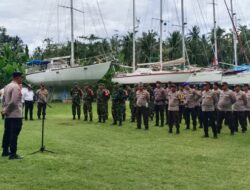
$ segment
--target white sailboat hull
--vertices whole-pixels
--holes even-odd
[[[222,77],[222,82],[226,82],[231,85],[244,84],[250,84],[250,71],[247,71],[233,75],[225,76]]]
[[[136,84],[141,82],[146,83],[154,83],[157,81],[161,81],[162,83],[166,83],[170,81],[175,83],[179,83],[186,82],[190,76],[192,74],[189,72],[167,72],[161,71],[163,72],[155,72],[144,74],[128,74],[121,76],[122,75],[117,76],[112,79],[112,82],[116,82],[120,84]]]
[[[201,72],[197,72],[192,74],[191,75],[187,81],[187,82],[192,83],[199,83],[210,82],[212,83],[217,82],[221,82],[222,78],[222,71],[199,71]]]
[[[62,87],[71,86],[76,82],[83,84],[89,84],[94,83],[98,81],[103,78],[110,68],[111,62],[108,62],[104,63],[87,66],[72,67],[60,69],[50,69],[43,72],[38,72],[30,74],[27,74],[26,77],[27,81],[34,85],[38,85],[42,83],[43,83],[47,86],[54,87]]]

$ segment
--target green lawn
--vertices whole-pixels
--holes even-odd
[[[162,128],[155,128],[153,123],[151,123],[150,131],[136,130],[134,124],[126,122],[122,128],[115,127],[111,127],[111,118],[106,125],[98,125],[95,113],[95,122],[91,123],[82,121],[73,121],[71,114],[71,106],[68,104],[53,104],[53,109],[48,109],[48,114],[46,122],[46,146],[48,149],[56,152],[56,154],[42,154],[30,155],[28,154],[40,148],[40,140],[41,122],[36,120],[32,122],[25,122],[19,140],[19,153],[26,157],[22,160],[18,161],[10,161],[6,158],[0,158],[0,190],[44,190],[48,189],[71,190],[85,189],[88,190],[115,189],[113,190],[125,189],[141,190],[164,189],[168,190],[175,189],[188,189],[193,190],[197,189],[202,190],[207,189],[211,190],[218,189],[250,189],[250,134],[238,134],[232,138],[229,134],[229,130],[225,127],[218,140],[200,138],[203,134],[201,129],[196,132],[185,131],[183,125],[180,136],[172,135],[168,135],[166,127]],[[3,127],[1,127],[1,134],[2,136]]]

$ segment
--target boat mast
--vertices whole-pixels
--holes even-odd
[[[185,44],[185,28],[184,13],[184,0],[181,0],[181,9],[182,23],[182,56],[184,60],[184,67],[186,63],[186,58],[185,53],[186,49]]]
[[[216,66],[218,66],[218,53],[217,38],[217,28],[216,15],[215,0],[213,0],[213,12],[214,28],[214,61]]]
[[[237,37],[235,27],[233,27],[233,39],[234,55],[234,62],[235,66],[238,66],[238,62],[237,51]],[[234,24],[237,28],[236,23],[236,13],[234,13],[233,0],[231,0],[231,11],[233,26]]]
[[[163,39],[162,41],[163,33],[163,0],[160,0],[160,71],[164,70],[163,69]]]
[[[136,44],[135,36],[136,32],[136,16],[135,14],[136,10],[135,5],[136,7],[135,2],[135,0],[133,0],[133,63],[132,68],[133,66],[133,72],[135,72],[136,66],[136,54],[135,50],[136,52],[136,46],[135,48]]]
[[[71,0],[70,6],[71,18],[71,57],[70,64],[73,68],[75,60],[74,55],[74,12],[73,8],[74,10],[73,0]]]

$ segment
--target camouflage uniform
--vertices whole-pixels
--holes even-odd
[[[114,121],[114,123],[112,124],[116,125],[118,120],[119,124],[120,127],[122,124],[123,119],[124,115],[125,105],[126,96],[124,90],[121,88],[117,88],[117,86],[112,95],[112,113]]]
[[[107,105],[109,98],[109,92],[105,89],[98,89],[97,94],[97,110],[99,121],[100,122],[101,122],[105,123],[107,118]]]
[[[93,120],[92,105],[93,100],[94,96],[94,95],[93,91],[89,88],[86,88],[84,92],[83,93],[83,110],[85,119],[83,120],[87,121],[88,120],[88,116],[89,114],[89,118],[91,122]]]
[[[81,102],[82,92],[80,88],[75,87],[71,89],[72,103],[72,111],[73,119],[75,119],[76,114],[78,115],[78,119],[80,119],[81,113]]]
[[[135,89],[130,89],[128,93],[129,107],[130,107],[131,115],[131,122],[135,122],[136,116],[136,96]]]

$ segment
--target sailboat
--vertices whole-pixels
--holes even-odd
[[[214,38],[214,66],[216,67],[206,68],[202,68],[199,72],[195,72],[191,75],[187,81],[187,82],[192,83],[199,83],[210,82],[212,83],[217,82],[221,82],[223,73],[224,72],[220,69],[218,69],[218,54],[217,35],[216,31],[217,27],[216,14],[215,4],[215,0],[213,0],[212,5],[213,3],[213,12],[214,34],[213,32]]]
[[[110,68],[111,64],[111,61],[106,61],[102,62],[99,60],[91,65],[84,66],[77,64],[74,57],[74,11],[75,9],[73,5],[73,0],[71,0],[69,9],[70,9],[71,21],[71,56],[53,58],[46,60],[40,61],[42,60],[34,60],[27,63],[26,77],[27,81],[34,85],[38,85],[42,83],[49,87],[61,87],[72,86],[74,82],[78,82],[82,84],[87,84],[94,83],[98,81],[103,78]]]
[[[184,11],[183,4],[184,4],[183,0],[181,1],[182,3],[182,42],[183,54],[181,59],[165,62],[163,60],[163,42],[162,38],[163,30],[163,0],[160,0],[160,61],[156,63],[137,64],[137,68],[136,69],[135,48],[135,38],[136,30],[135,32],[136,27],[135,4],[135,0],[133,0],[133,67],[132,65],[133,73],[122,73],[124,74],[118,73],[113,77],[112,81],[122,84],[133,84],[141,82],[148,83],[155,83],[156,81],[160,81],[164,83],[171,81],[175,83],[179,83],[186,82],[190,76],[194,72],[198,70],[194,69],[179,69],[175,66],[184,65],[184,67],[186,62],[185,55],[185,50],[184,27]],[[170,66],[174,68],[170,70],[164,70],[164,66]],[[139,68],[146,66],[148,68]],[[161,68],[157,68],[158,65]]]
[[[237,40],[238,36],[237,29],[235,22],[237,18],[236,19],[236,14],[234,11],[233,4],[233,0],[230,1],[231,5],[231,14],[227,4],[225,0],[225,4],[228,11],[230,19],[232,23],[233,29],[234,55],[234,64],[236,65],[231,65],[234,67],[234,71],[230,73],[225,73],[222,79],[222,82],[226,82],[231,85],[242,84],[250,84],[250,67],[249,65],[245,66],[238,66],[237,47]],[[248,63],[248,59],[246,55],[246,59]]]

